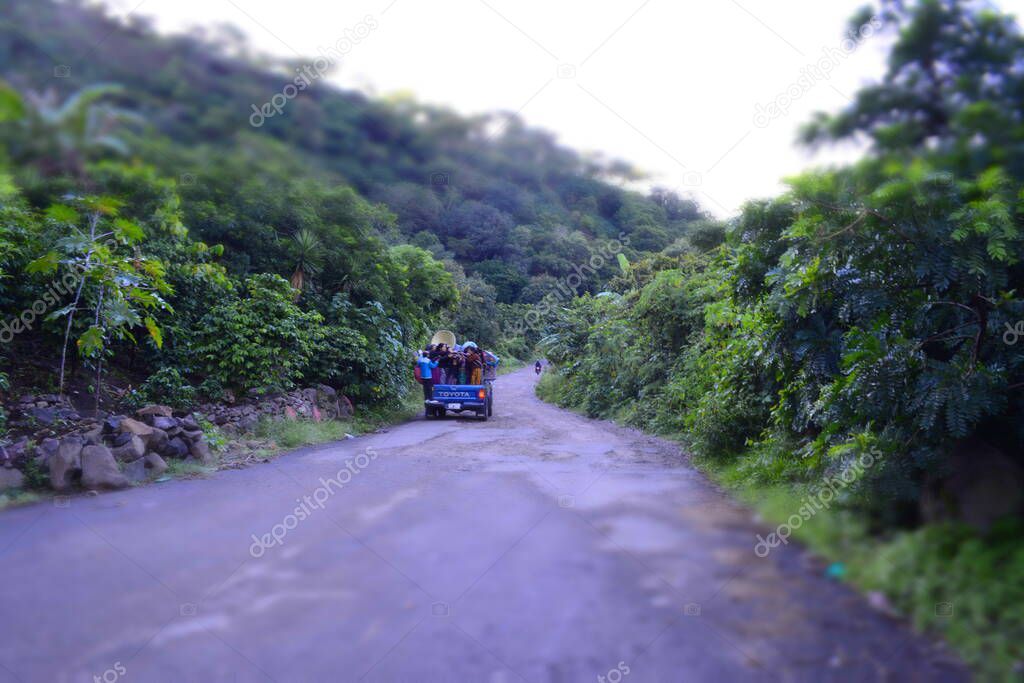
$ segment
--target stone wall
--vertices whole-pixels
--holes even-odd
[[[208,420],[230,436],[251,431],[261,419],[308,419],[316,421],[351,417],[354,411],[350,400],[324,384],[313,387],[269,396],[254,396],[232,404],[205,404],[193,413],[175,415],[170,407],[154,405],[137,410],[133,417],[100,413],[97,417],[83,417],[67,400],[55,395],[26,396],[7,406],[10,432],[19,436],[6,446],[0,445],[0,491],[22,487],[30,470],[45,475],[54,490],[64,492],[80,487],[87,490],[116,489],[160,476],[167,468],[167,460],[181,460],[206,464],[215,463],[208,442],[200,425],[202,419]]]
[[[318,385],[314,387],[278,394],[249,398],[233,404],[209,404],[201,406],[197,412],[226,433],[231,435],[251,431],[261,419],[308,419],[316,421],[347,418],[353,415],[354,409],[348,398],[327,385]]]
[[[24,479],[23,471],[31,465],[33,469],[46,475],[50,485],[55,491],[64,492],[80,487],[86,490],[115,489],[127,487],[132,483],[158,477],[166,471],[168,459],[179,459],[211,464],[214,460],[203,432],[194,416],[174,417],[170,408],[163,406],[149,406],[138,411],[136,417],[110,416],[101,421],[90,419],[80,421],[76,429],[58,436],[45,437],[32,448],[24,438],[1,451],[3,488],[20,486]]]

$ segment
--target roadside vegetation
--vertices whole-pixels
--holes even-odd
[[[0,347],[0,397],[11,400],[29,391],[68,394],[78,408],[131,409],[154,401],[177,409],[321,383],[338,389],[362,411],[400,411],[410,389],[406,374],[412,355],[438,326],[453,329],[504,357],[522,356],[536,340],[518,324],[536,301],[613,238],[630,257],[668,247],[696,225],[712,224],[695,203],[662,191],[645,194],[622,189],[618,181],[637,177],[626,164],[582,157],[511,116],[467,117],[405,99],[375,100],[321,83],[289,103],[288,114],[253,123],[249,114],[291,80],[292,65],[257,54],[247,47],[188,36],[160,36],[141,22],[120,23],[86,3],[1,1],[0,43],[0,315],[5,326]],[[573,285],[572,291],[596,291],[617,267],[613,257]]]
[[[814,145],[853,139],[869,141],[869,151],[860,163],[791,177],[785,195],[747,203],[718,247],[639,259],[600,294],[581,297],[547,317],[542,349],[558,370],[540,384],[539,395],[555,403],[683,439],[698,463],[780,524],[798,511],[803,493],[866,457],[872,464],[824,512],[814,515],[794,535],[842,565],[837,572],[865,589],[885,591],[890,603],[922,627],[941,632],[982,675],[994,680],[1013,680],[1024,666],[1022,487],[1024,463],[1024,352],[1013,331],[1024,329],[1024,241],[1020,205],[1024,192],[1023,39],[1013,18],[965,3],[926,0],[907,8],[887,5],[879,15],[895,39],[884,79],[861,90],[848,108],[833,115],[821,114],[804,128],[803,143]],[[871,18],[867,11],[853,19],[851,31]]]
[[[409,420],[423,411],[422,395],[414,391],[409,391],[401,403],[394,405],[381,405],[371,408],[345,420],[328,420],[317,422],[306,419],[290,421],[286,420],[266,420],[261,422],[255,431],[258,437],[269,441],[275,449],[289,450],[300,447],[335,441],[370,433],[386,428],[391,425]]]

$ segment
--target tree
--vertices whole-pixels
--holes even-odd
[[[15,158],[19,161],[34,163],[47,175],[70,174],[82,179],[87,155],[98,150],[106,150],[125,155],[128,150],[125,141],[115,134],[118,127],[130,121],[139,122],[138,116],[122,108],[115,107],[106,100],[123,92],[123,87],[112,84],[101,84],[82,88],[61,102],[56,91],[52,89],[43,92],[27,91],[24,95],[26,114],[23,119],[22,146]]]
[[[117,215],[122,202],[108,197],[83,197],[76,202],[86,215],[69,205],[53,205],[46,212],[57,236],[52,249],[26,266],[26,272],[53,275],[61,271],[74,282],[74,294],[72,303],[50,314],[51,318],[67,317],[60,363],[59,390],[63,394],[68,345],[71,338],[77,312],[89,312],[89,321],[75,342],[80,354],[93,360],[97,373],[95,390],[98,407],[100,392],[100,375],[107,344],[113,339],[134,339],[132,329],[144,326],[157,346],[162,346],[162,333],[154,318],[144,312],[171,309],[163,297],[173,292],[164,278],[165,268],[163,262],[142,255],[136,247],[146,238],[141,226]]]
[[[514,221],[510,216],[499,210],[477,201],[467,201],[446,213],[443,220],[449,246],[460,257],[472,260],[481,260],[500,255],[507,245],[509,234],[514,226]]]
[[[498,314],[495,302],[496,298],[494,288],[478,276],[470,276],[459,284],[459,304],[449,322],[444,325],[461,335],[460,341],[471,340],[484,347],[493,347],[501,340],[502,332],[498,326]]]
[[[955,158],[975,172],[994,162],[1020,140],[1022,129],[1016,115],[1024,87],[1024,75],[1018,67],[1024,50],[1024,41],[1012,16],[957,0],[922,0],[914,4],[885,2],[879,15],[898,36],[890,54],[887,73],[881,82],[861,89],[847,108],[835,115],[818,114],[802,131],[802,140],[811,144],[865,135],[879,154],[927,152]],[[851,19],[851,27],[864,26],[872,13],[865,11]]]
[[[296,290],[300,291],[304,289],[310,277],[318,274],[322,270],[325,257],[325,252],[318,237],[310,229],[303,229],[292,235],[290,245],[295,266],[290,281],[291,286]]]
[[[480,263],[475,267],[474,272],[495,288],[497,301],[504,303],[509,303],[519,300],[521,290],[527,284],[528,280],[526,276],[508,264],[498,259],[490,259]]]

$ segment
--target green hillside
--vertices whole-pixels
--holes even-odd
[[[124,28],[94,11],[61,3],[5,1],[0,36],[0,57],[6,77],[18,90],[54,89],[63,97],[94,83],[118,83],[126,89],[112,101],[143,117],[126,135],[131,156],[152,164],[165,176],[192,180],[180,188],[185,223],[198,237],[227,246],[225,258],[233,272],[280,269],[278,258],[266,245],[301,228],[301,217],[261,211],[224,195],[225,181],[232,187],[244,175],[243,186],[319,181],[333,188],[344,185],[387,211],[365,208],[376,232],[391,243],[410,242],[456,262],[494,288],[497,301],[538,301],[556,278],[568,277],[574,264],[586,263],[598,240],[628,236],[633,251],[659,251],[686,235],[691,224],[705,216],[695,203],[661,191],[649,197],[619,187],[637,175],[627,164],[595,161],[558,145],[550,134],[526,127],[518,118],[499,114],[471,117],[408,100],[378,101],[316,81],[268,117],[252,115],[313,64],[313,58],[287,63],[264,59],[259,63],[222,56],[227,47],[206,45],[191,37],[160,37],[138,23]],[[582,289],[593,291],[616,270],[612,263]],[[69,77],[53,78],[57,65],[68,65]],[[351,222],[349,215],[335,217],[320,213],[326,221]]]

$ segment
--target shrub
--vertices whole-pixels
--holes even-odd
[[[197,389],[199,396],[206,400],[214,402],[219,402],[224,400],[225,393],[225,389],[223,385],[217,378],[212,377],[208,377],[199,384]]]
[[[314,354],[323,319],[317,312],[305,312],[294,302],[295,292],[286,280],[274,274],[260,274],[245,280],[242,298],[229,300],[217,306],[201,319],[195,353],[198,369],[224,386],[243,391],[251,389],[271,391],[291,388],[303,376],[302,372]]]
[[[153,403],[158,403],[178,409],[189,409],[197,403],[197,390],[191,386],[176,368],[165,366],[152,375],[136,390],[130,393],[123,401],[126,406],[134,408]]]
[[[400,322],[389,315],[381,303],[374,301],[359,307],[354,305],[342,294],[333,298],[328,311],[328,324],[317,331],[313,351],[303,372],[309,379],[332,385],[356,401],[396,404],[406,397],[409,387],[411,356],[403,340],[404,334]]]
[[[25,479],[23,488],[30,490],[35,490],[48,489],[50,484],[49,473],[48,469],[43,465],[34,457],[27,460],[22,470]]]

